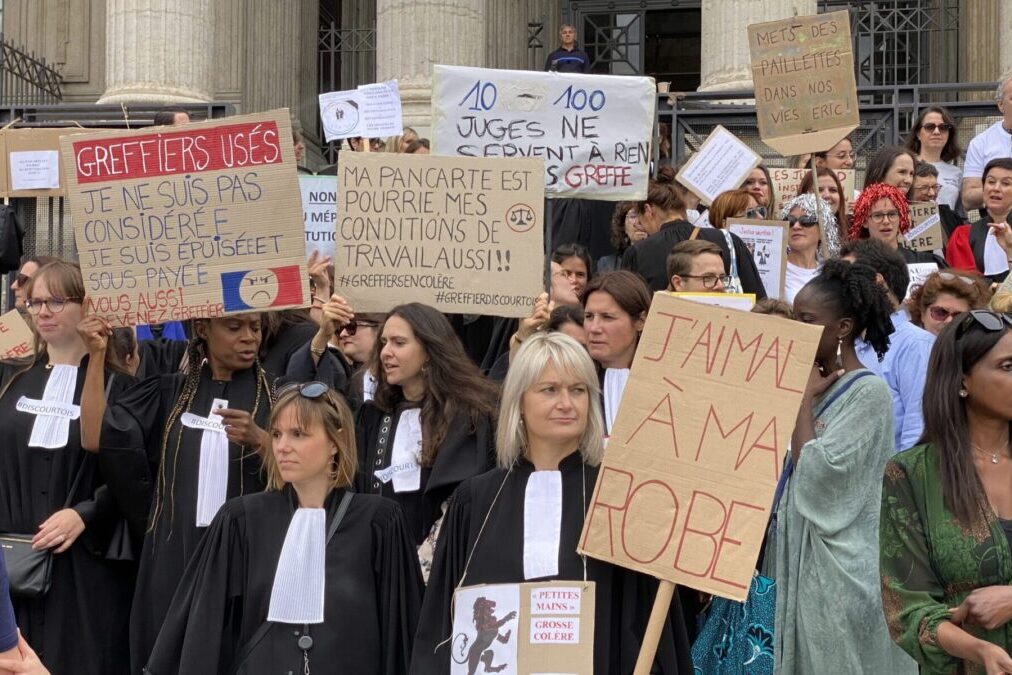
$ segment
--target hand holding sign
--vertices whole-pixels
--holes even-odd
[[[112,329],[108,322],[95,314],[86,314],[77,327],[77,332],[84,342],[89,355],[93,358],[103,359],[108,345],[108,340],[112,334]]]

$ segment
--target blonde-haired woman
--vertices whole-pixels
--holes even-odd
[[[497,433],[497,469],[463,482],[454,494],[440,534],[411,663],[412,675],[448,674],[450,657],[451,610],[454,590],[459,586],[559,580],[588,580],[596,582],[594,672],[603,675],[632,672],[655,593],[656,583],[640,574],[578,555],[576,549],[603,453],[603,423],[595,367],[585,349],[570,337],[559,333],[538,333],[524,341],[510,367],[503,388]],[[677,598],[661,639],[653,672],[668,674],[692,672],[688,643]]]
[[[271,413],[272,452],[264,456],[269,490],[229,501],[217,514],[190,564],[159,636],[147,668],[151,675],[186,673],[271,674],[282,672],[343,672],[370,675],[406,674],[421,597],[422,583],[413,545],[409,540],[399,505],[383,497],[351,493],[350,487],[357,467],[352,413],[342,398],[321,381],[283,388]]]

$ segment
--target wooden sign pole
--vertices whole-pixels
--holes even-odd
[[[649,675],[654,662],[660,638],[669,612],[670,606],[676,586],[672,581],[660,580],[648,623],[634,670],[634,675]]]

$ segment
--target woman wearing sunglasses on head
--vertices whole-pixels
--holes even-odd
[[[943,328],[933,347],[924,394],[924,433],[921,444],[895,456],[885,469],[881,511],[880,564],[883,605],[893,639],[919,663],[921,673],[931,675],[958,672],[1012,673],[1012,490],[1012,446],[1009,441],[1012,422],[1012,318],[984,310],[972,310]]]
[[[788,222],[788,249],[785,280],[784,299],[791,304],[799,290],[818,274],[822,262],[819,247],[821,240],[819,221],[820,217],[828,238],[832,238],[838,252],[839,248],[839,240],[832,236],[836,231],[836,221],[827,203],[812,193],[804,193],[786,202],[781,209],[781,218]]]
[[[130,626],[131,673],[139,672],[147,659],[186,564],[220,506],[229,498],[262,491],[265,486],[262,461],[271,446],[266,430],[277,375],[265,371],[259,360],[263,322],[261,313],[247,313],[194,321],[185,371],[156,375],[138,382],[115,403],[106,406],[97,386],[83,397],[81,415],[86,447],[96,451],[110,488],[128,518],[134,538],[143,540]],[[314,380],[332,381],[334,357],[323,353],[335,327],[332,320],[324,321],[312,343],[304,345],[290,358],[285,376],[296,381]],[[314,345],[319,339],[324,346],[321,351]]]
[[[911,227],[908,204],[904,190],[884,183],[871,183],[864,188],[854,204],[854,212],[849,235],[850,240],[872,238],[883,242],[890,248],[901,253],[908,264],[921,263],[935,263],[942,267],[946,266],[945,262],[928,251],[920,252],[900,245],[900,236],[908,231]]]
[[[391,497],[401,505],[407,521],[409,538],[418,549],[423,573],[427,577],[435,539],[450,495],[462,480],[488,470],[494,463],[493,419],[496,394],[495,386],[483,377],[468,356],[446,317],[430,306],[410,302],[392,309],[385,320],[371,358],[378,364],[378,382],[373,400],[360,407],[356,422],[359,468],[356,478],[356,491]]]
[[[220,509],[195,553],[171,606],[145,671],[151,675],[319,673],[339,672],[366,675],[406,675],[422,594],[422,584],[413,544],[409,539],[401,509],[393,501],[373,495],[354,494],[350,489],[356,469],[355,435],[351,411],[342,398],[322,382],[311,382],[282,388],[270,416],[271,449],[264,457],[268,491],[231,500]]]
[[[411,665],[412,675],[445,675],[450,672],[453,613],[471,610],[452,603],[457,586],[563,580],[595,582],[594,673],[601,675],[624,675],[633,671],[658,583],[649,577],[577,554],[577,547],[603,453],[603,424],[594,365],[584,349],[575,340],[560,333],[539,333],[524,341],[505,379],[497,429],[497,468],[463,483],[454,493],[438,543],[436,557],[424,602]],[[693,673],[688,642],[677,594],[665,621],[652,673],[671,675]]]
[[[914,286],[906,303],[911,322],[937,336],[945,326],[955,317],[972,309],[987,309],[991,296],[989,286],[977,275],[944,271],[930,275],[922,284]]]
[[[83,451],[83,424],[77,416],[86,391],[100,379],[100,395],[115,400],[132,380],[112,353],[92,353],[84,335],[95,318],[83,318],[84,283],[78,265],[60,260],[39,268],[25,285],[26,303],[36,335],[35,355],[22,361],[0,361],[0,488],[0,535],[9,570],[15,570],[12,560],[43,556],[51,561],[48,592],[44,590],[45,575],[16,575],[11,577],[14,611],[21,630],[53,673],[92,675],[126,672],[126,646],[120,638],[126,631],[133,571],[131,564],[118,560],[113,543],[121,519],[93,454]]]

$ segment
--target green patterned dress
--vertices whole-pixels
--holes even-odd
[[[984,673],[984,668],[948,655],[937,643],[937,627],[948,618],[948,609],[959,605],[972,590],[983,587],[1012,584],[1012,553],[1002,526],[990,508],[981,508],[975,521],[969,526],[961,525],[943,503],[937,453],[931,445],[920,445],[899,454],[886,466],[883,488],[880,545],[880,567],[884,610],[892,638],[919,663],[923,674]],[[969,626],[963,627],[977,637],[1009,650],[1012,645],[1012,627],[1011,623],[991,631]]]

